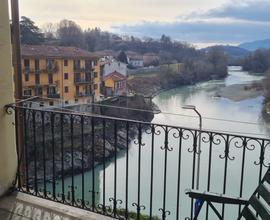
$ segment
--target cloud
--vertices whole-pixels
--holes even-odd
[[[215,18],[230,18],[242,20],[253,21],[257,21],[270,22],[270,15],[269,11],[270,7],[270,1],[261,0],[257,0],[255,1],[243,1],[242,3],[238,3],[234,4],[233,3],[227,4],[217,8],[210,10],[204,14],[202,14],[202,17]]]
[[[163,34],[170,35],[172,38],[193,43],[238,43],[248,41],[270,38],[270,12],[269,14],[270,3],[263,0],[243,0],[240,2],[228,3],[219,7],[203,12],[198,11],[179,17],[173,22],[142,22],[135,25],[122,25],[114,26],[113,29],[120,33],[131,34],[138,36],[149,36],[156,38],[160,37]]]
[[[249,23],[241,22],[226,23],[212,22],[199,22],[201,21],[188,22],[182,21],[184,22],[163,23],[157,22],[144,22],[140,24],[131,26],[126,25],[122,26],[115,26],[114,29],[122,33],[127,33],[142,37],[151,35],[150,36],[155,38],[159,38],[163,34],[169,35],[173,38],[176,39],[195,43],[200,42],[213,42],[224,43],[228,42],[235,43],[257,39],[262,39],[270,37],[270,24],[264,24],[264,23],[253,25]]]

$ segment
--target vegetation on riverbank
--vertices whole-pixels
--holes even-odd
[[[243,70],[246,71],[259,74],[264,74],[269,70],[270,66],[270,50],[268,49],[259,49],[252,53],[251,53],[247,56],[241,60],[240,59],[240,63],[243,67]]]
[[[205,81],[213,79],[217,79],[226,77],[228,73],[227,68],[227,60],[225,55],[221,49],[213,47],[211,50],[200,59],[187,59],[183,65],[183,67],[180,71],[166,70],[163,72],[158,73],[156,72],[152,72],[144,74],[137,74],[131,77],[128,82],[130,89],[136,93],[142,94],[146,96],[153,96],[161,91],[174,88],[178,86],[185,85],[195,84],[196,82]]]

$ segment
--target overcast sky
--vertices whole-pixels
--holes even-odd
[[[169,35],[174,39],[186,41],[193,43],[205,45],[215,43],[225,43],[236,44],[242,42],[270,38],[270,0],[170,0],[80,0],[20,0],[20,14],[31,18],[40,26],[48,22],[57,22],[63,19],[67,19],[74,20],[85,29],[89,27],[99,27],[122,34],[126,34],[138,36],[150,36],[156,38],[163,34]]]

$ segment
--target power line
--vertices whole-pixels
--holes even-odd
[[[247,124],[254,125],[263,125],[255,122],[253,122],[242,121],[226,119],[210,117],[202,117],[203,119],[210,120],[221,121],[235,123]],[[153,113],[153,111],[149,110],[140,109],[134,108],[122,107],[118,106],[108,105],[92,103],[91,105],[105,107],[115,108],[127,110],[139,111],[144,112]],[[193,118],[197,118],[197,116],[188,115],[186,114],[174,113],[162,111],[160,111],[158,112],[164,114],[169,115],[180,116]]]
[[[88,105],[90,105],[104,107],[121,109],[126,110],[136,111],[143,112],[151,113],[155,112],[153,110],[149,110],[134,108],[125,107],[110,105],[101,104],[93,103],[92,103]],[[264,125],[259,123],[253,122],[244,121],[225,119],[221,118],[209,117],[202,117],[203,119],[208,120],[221,121],[226,122],[243,124],[256,125]],[[190,115],[177,113],[173,113],[164,111],[157,111],[160,113],[167,115],[178,116],[194,118],[197,118],[197,116]],[[38,102],[28,101],[29,102],[39,104]],[[47,100],[51,100],[53,99],[49,99]]]
[[[239,134],[254,135],[267,136],[266,134],[258,133],[243,132],[235,131],[222,130],[214,129],[205,129],[205,131],[214,132],[228,133],[233,134],[231,133]],[[153,111],[149,110],[140,109],[134,108],[122,107],[118,106],[106,105],[102,104],[93,103],[88,105],[91,105],[105,107],[107,107],[121,109],[144,112],[153,113]],[[248,122],[233,120],[222,119],[210,117],[203,117],[203,119],[210,120],[222,121],[234,123],[248,124],[255,125],[263,125],[261,124],[252,122]],[[160,113],[169,115],[180,116],[184,117],[197,118],[196,116],[189,115],[176,113],[164,112],[160,111]],[[61,107],[54,106],[51,108],[56,109],[58,109],[67,111],[73,113],[78,113],[82,114],[82,112],[70,109],[65,108],[61,106]],[[91,113],[87,112],[83,112],[83,113],[84,115],[95,116],[100,116],[100,114]],[[30,101],[26,101],[30,103],[41,104],[38,102]]]

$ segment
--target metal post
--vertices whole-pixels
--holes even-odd
[[[200,177],[199,179],[200,171],[200,165],[201,149],[201,138],[202,122],[202,117],[200,113],[196,110],[196,108],[193,110],[198,114],[199,118],[199,131],[200,129],[199,137],[198,152],[197,151],[198,155],[197,168],[197,176],[196,185],[196,189],[199,190],[199,183]]]
[[[196,190],[200,189],[199,188],[199,184],[200,178],[199,179],[200,171],[200,164],[201,148],[201,138],[202,122],[202,117],[198,110],[197,111],[196,106],[190,105],[186,105],[182,107],[184,109],[188,109],[192,110],[198,115],[199,119],[199,141],[197,151],[197,171],[196,186]]]

